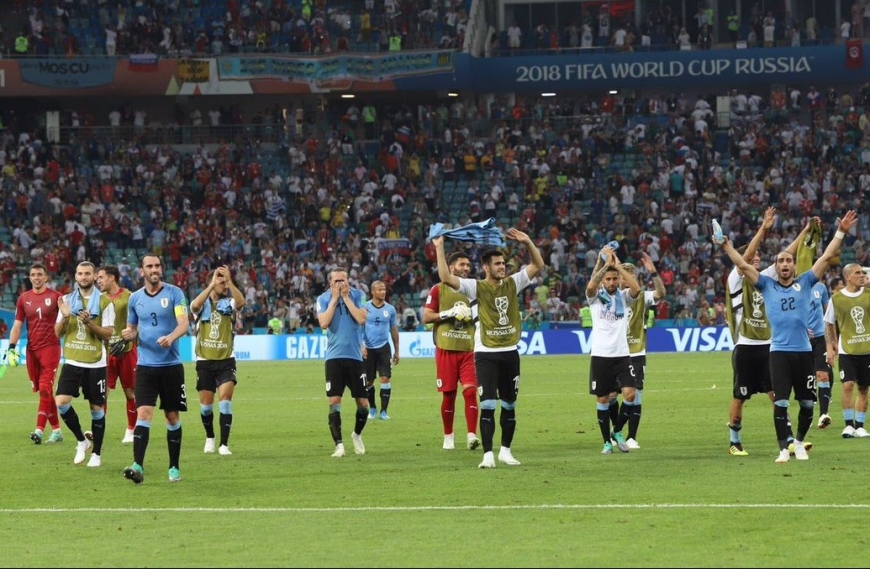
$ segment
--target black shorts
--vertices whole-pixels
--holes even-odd
[[[236,362],[235,358],[230,358],[223,360],[200,360],[196,361],[196,372],[197,376],[196,391],[209,391],[213,393],[222,385],[229,382],[237,385],[236,372]]]
[[[770,353],[770,344],[754,345],[737,344],[734,348],[732,355],[733,383],[733,399],[748,400],[756,393],[768,393],[773,390],[770,373],[771,368],[769,359]]]
[[[634,377],[634,385],[620,385],[620,388],[625,387],[634,387],[638,390],[644,390],[646,356],[644,353],[644,355],[630,356],[630,377]]]
[[[589,393],[598,397],[605,397],[612,393],[621,391],[623,387],[637,387],[636,376],[633,376],[632,364],[630,356],[612,357],[592,356],[590,361],[589,384]]]
[[[85,400],[96,406],[103,406],[106,401],[106,367],[87,368],[65,363],[61,368],[56,391],[56,395],[67,395],[75,398],[79,396],[79,389]]]
[[[475,366],[480,400],[499,400],[509,403],[513,403],[517,400],[520,384],[520,356],[517,350],[501,352],[475,352]]]
[[[347,358],[325,360],[326,393],[327,397],[342,397],[346,388],[350,389],[352,397],[359,399],[367,397],[366,378],[362,361]]]
[[[812,351],[800,352],[785,352],[771,351],[769,359],[771,381],[773,388],[775,400],[789,400],[793,391],[795,400],[802,401],[816,401],[815,374]]]
[[[838,358],[838,363],[840,378],[840,382],[856,382],[859,387],[870,387],[870,355],[858,355],[840,354]]]
[[[367,353],[368,357],[363,362],[364,368],[369,384],[373,383],[377,377],[382,377],[391,378],[392,360],[391,348],[389,343],[377,348],[368,348]]]
[[[157,407],[157,399],[160,398],[160,408],[166,412],[187,412],[187,405],[184,366],[180,364],[162,367],[144,366],[140,364],[136,367],[135,399],[137,407],[146,406]]]
[[[814,363],[814,368],[816,372],[827,372],[831,377],[832,373],[832,368],[827,361],[827,351],[825,338],[824,336],[811,338],[811,345],[813,353]]]

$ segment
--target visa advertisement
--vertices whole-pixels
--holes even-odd
[[[235,340],[235,356],[238,361],[323,360],[329,343],[325,334],[294,334],[290,335],[249,335],[237,336]],[[729,351],[734,347],[728,327],[685,327],[681,328],[651,328],[648,332],[648,352],[696,352]],[[526,356],[571,355],[589,354],[591,347],[590,329],[566,330],[523,331],[518,347],[520,354]],[[401,359],[418,358],[434,359],[435,346],[430,332],[400,332],[400,355]],[[195,361],[192,338],[186,337],[180,340],[181,357],[187,362]],[[26,339],[19,343],[23,364],[26,359]],[[1,340],[0,349],[5,350],[8,346],[8,340]]]

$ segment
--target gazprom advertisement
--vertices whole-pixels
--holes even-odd
[[[326,335],[320,334],[305,335],[295,334],[291,335],[249,335],[237,336],[235,340],[235,358],[240,361],[323,360],[328,343]],[[695,352],[730,351],[733,347],[730,331],[727,327],[687,327],[683,328],[651,328],[648,332],[648,352]],[[518,347],[521,355],[570,355],[589,354],[591,346],[591,331],[587,329],[566,330],[523,331]],[[434,358],[435,346],[430,332],[400,332],[400,355],[402,359],[415,358]],[[195,361],[191,336],[180,339],[181,357],[188,362]],[[26,358],[26,340],[19,344],[23,363]],[[8,340],[1,340],[0,351],[8,348]]]

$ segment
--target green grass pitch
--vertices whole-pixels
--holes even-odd
[[[810,461],[777,465],[771,405],[766,397],[756,397],[746,405],[743,439],[750,457],[728,456],[727,412],[731,394],[730,353],[649,354],[638,451],[602,457],[593,396],[588,394],[588,356],[524,356],[513,454],[523,465],[479,471],[480,452],[465,451],[463,412],[456,410],[457,450],[444,452],[433,360],[404,360],[394,370],[390,421],[372,421],[363,432],[367,455],[354,456],[350,442],[354,404],[346,397],[343,411],[347,458],[332,459],[322,362],[241,362],[234,406],[233,456],[205,455],[192,365],[186,369],[191,411],[183,415],[182,482],[168,483],[165,431],[156,420],[145,465],[145,483],[136,487],[121,472],[131,461],[132,449],[120,443],[124,430],[122,393],[111,392],[102,468],[73,466],[74,440],[66,429],[64,443],[38,446],[29,442],[37,403],[22,368],[9,370],[0,385],[0,567],[178,567],[201,566],[445,567],[764,566],[865,566],[866,522],[870,501],[864,478],[870,469],[870,441],[841,439],[840,386],[834,386],[833,427],[810,432]],[[73,401],[80,416],[88,416],[84,402]]]

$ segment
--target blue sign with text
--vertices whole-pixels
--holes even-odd
[[[21,75],[23,82],[44,87],[71,89],[96,87],[112,84],[115,76],[116,62],[115,58],[78,58],[74,59],[58,58],[48,58],[46,59],[22,59],[18,60]]]
[[[529,56],[478,58],[465,54],[456,55],[456,87],[484,93],[513,92],[605,91],[613,89],[631,89],[680,91],[686,89],[723,89],[734,86],[769,86],[773,83],[824,84],[865,81],[866,67],[864,62],[853,68],[848,67],[845,47],[840,45],[786,48],[708,50],[686,51],[617,53],[565,53]],[[412,79],[401,87],[412,88]]]

